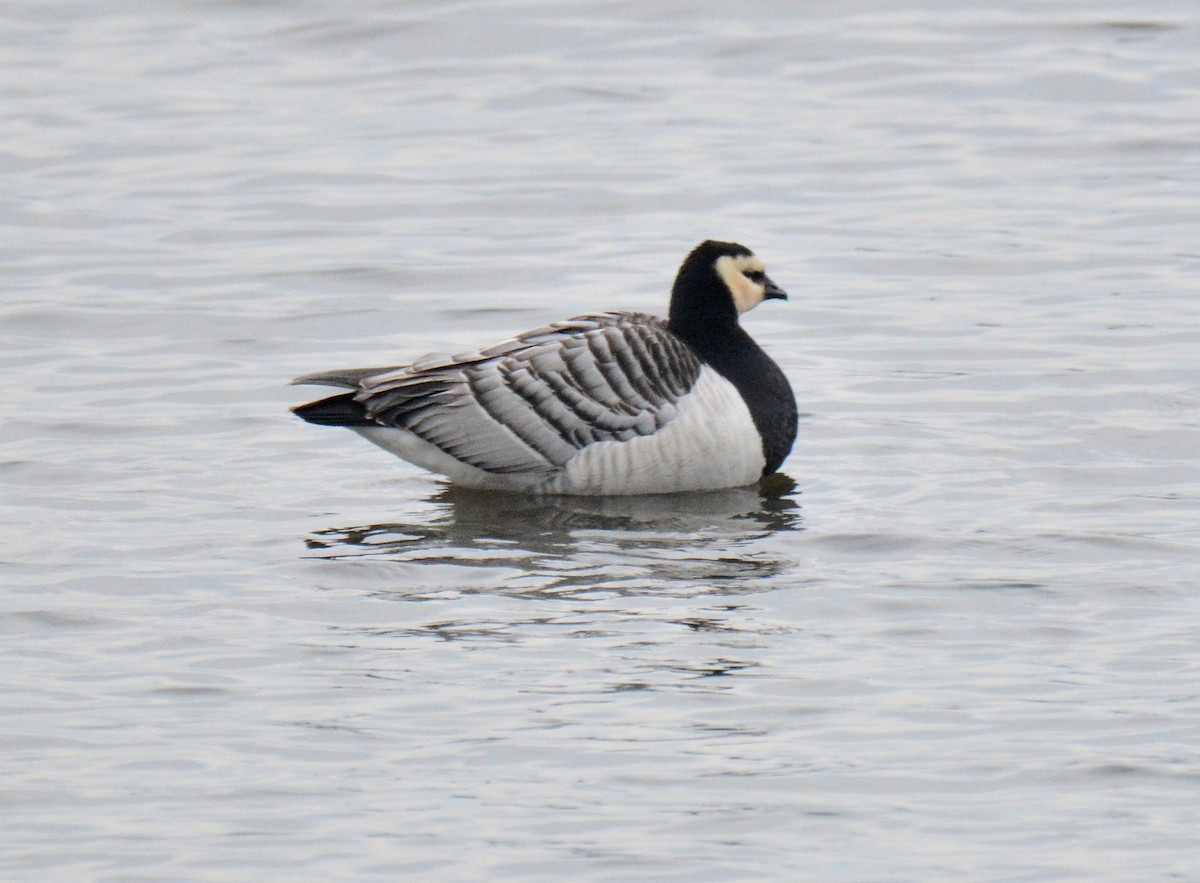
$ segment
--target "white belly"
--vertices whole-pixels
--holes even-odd
[[[733,385],[710,368],[704,366],[693,390],[677,404],[678,416],[657,433],[623,442],[601,442],[586,447],[566,464],[563,473],[546,489],[554,493],[597,495],[664,493],[744,486],[758,481],[765,465],[761,439],[745,403]]]
[[[380,426],[366,427],[352,427],[358,434],[387,451],[407,461],[430,471],[446,476],[452,483],[466,487],[501,490],[536,492],[547,482],[544,476],[530,476],[489,473],[455,458],[406,430]]]

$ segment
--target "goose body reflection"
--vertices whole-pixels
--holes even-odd
[[[330,528],[312,534],[306,542],[316,557],[331,559],[380,559],[504,572],[494,581],[459,580],[460,584],[482,590],[563,594],[611,591],[622,593],[658,592],[665,585],[697,592],[738,591],[737,582],[744,579],[746,592],[764,588],[761,577],[781,571],[792,562],[758,543],[773,535],[803,529],[794,481],[779,473],[759,487],[670,495],[642,495],[634,497],[531,497],[445,486],[428,500],[418,516],[402,521]],[[423,593],[430,586],[414,585],[403,589],[405,595]]]

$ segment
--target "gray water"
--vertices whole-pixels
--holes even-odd
[[[1200,8],[1194,2],[761,2],[155,3],[63,1],[0,8],[0,365],[0,525],[0,875],[7,879],[1200,880]],[[758,309],[745,323],[790,375],[805,416],[783,481],[770,488],[641,500],[540,500],[462,493],[342,431],[303,425],[286,411],[310,392],[285,386],[298,373],[469,349],[571,314],[616,307],[662,312],[674,269],[692,244],[711,236],[750,244],[793,298]]]

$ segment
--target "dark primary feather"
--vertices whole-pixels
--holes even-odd
[[[328,423],[343,415],[349,426],[379,425],[405,429],[463,462],[494,473],[553,474],[583,447],[601,441],[622,441],[654,433],[676,416],[676,402],[690,391],[700,373],[700,359],[658,319],[645,314],[616,312],[580,317],[534,330],[481,352],[449,357],[428,356],[405,368],[332,371],[301,378],[299,382],[324,383],[356,390],[296,409],[297,414],[314,422]]]
[[[374,423],[366,417],[365,408],[355,399],[355,393],[345,393],[309,403],[292,409],[293,412],[308,422],[319,425],[336,426],[368,426]]]

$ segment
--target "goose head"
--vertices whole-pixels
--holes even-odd
[[[740,315],[771,299],[787,300],[787,293],[766,275],[764,262],[748,248],[737,243],[708,240],[695,247],[682,263],[673,286],[670,310],[670,323],[673,329],[684,330],[687,326],[736,323]]]

